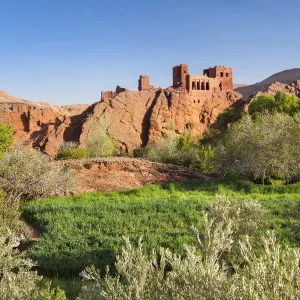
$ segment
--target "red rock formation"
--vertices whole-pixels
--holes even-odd
[[[118,149],[131,153],[134,149],[154,143],[164,135],[170,133],[170,129],[174,130],[176,134],[182,134],[188,129],[193,136],[197,136],[205,131],[207,127],[216,127],[215,121],[218,114],[228,107],[236,104],[242,95],[232,90],[232,73],[231,68],[219,67],[204,70],[205,75],[189,75],[187,66],[176,69],[173,78],[176,82],[176,87],[171,87],[167,89],[155,89],[151,86],[149,77],[141,76],[139,91],[129,91],[118,86],[115,92],[102,92],[102,100],[92,105],[82,112],[85,107],[75,109],[62,108],[41,103],[33,103],[0,93],[0,120],[13,125],[16,131],[16,141],[21,142],[26,146],[40,149],[50,156],[54,156],[59,149],[60,145],[63,141],[79,141],[82,145],[86,144],[89,131],[93,130],[91,114],[95,119],[104,119],[107,125],[107,133]]]
[[[133,91],[127,92],[117,95],[114,98],[96,103],[91,112],[95,118],[105,119],[107,124],[107,132],[118,148],[131,153],[135,149],[153,143],[165,134],[170,133],[170,128],[174,129],[177,134],[183,134],[186,130],[190,130],[191,134],[196,136],[204,132],[208,126],[215,126],[216,117],[226,108],[234,104],[240,97],[239,93],[218,92],[213,94],[212,98],[195,99],[193,95],[179,89],[171,88],[166,89],[149,89],[139,92]],[[88,133],[92,123],[91,119],[87,119],[83,124],[82,133],[80,137],[80,141],[83,146],[86,142]]]
[[[62,142],[65,140],[73,140],[76,136],[76,132],[69,133],[75,128],[81,129],[81,128],[76,121],[76,116],[70,116],[65,109],[61,109],[57,106],[53,106],[45,103],[37,103],[31,102],[14,97],[0,91],[0,122],[5,122],[12,125],[15,131],[15,144],[25,147],[29,147],[36,148],[41,150],[50,156],[54,156],[58,151]],[[77,140],[79,138],[80,132],[77,136]]]

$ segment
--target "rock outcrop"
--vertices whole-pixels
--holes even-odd
[[[280,83],[288,85],[292,84],[295,80],[300,80],[300,68],[296,68],[288,70],[287,70],[277,73],[258,83],[246,86],[238,87],[235,90],[242,94],[242,100],[247,101],[250,96],[254,93],[266,90],[270,85],[276,82],[280,82]]]
[[[207,127],[215,127],[216,117],[226,108],[235,104],[242,96],[236,92],[215,92],[212,97],[205,99],[198,99],[183,89],[171,87],[167,89],[146,89],[142,91],[131,91],[119,89],[117,94],[112,97],[88,106],[59,107],[43,103],[36,103],[27,101],[10,96],[1,91],[0,96],[0,120],[12,124],[16,132],[15,137],[16,143],[21,144],[25,147],[30,147],[39,149],[52,157],[58,152],[60,146],[63,141],[79,141],[82,145],[86,144],[88,134],[92,127],[92,122],[96,119],[105,120],[107,133],[118,149],[130,153],[141,146],[152,144],[160,138],[171,131],[181,135],[188,130],[195,136],[205,131]]]
[[[145,146],[153,143],[163,136],[173,131],[178,134],[182,134],[189,130],[193,136],[197,136],[205,131],[209,127],[216,127],[215,121],[217,116],[226,108],[233,105],[242,96],[236,92],[231,93],[221,92],[214,93],[212,98],[201,100],[195,99],[185,91],[179,89],[169,88],[167,89],[149,89],[141,91],[129,91],[119,94],[112,98],[96,103],[90,113],[94,117],[87,119],[83,122],[82,133],[80,137],[80,143],[84,145],[86,143],[88,134],[94,120],[93,118],[100,119],[104,119],[107,125],[107,134],[119,149],[130,153],[141,146]]]
[[[53,157],[58,151],[62,142],[75,139],[79,139],[81,124],[81,120],[76,119],[72,112],[68,112],[66,108],[62,108],[58,106],[41,103],[32,102],[17,98],[0,91],[0,122],[5,122],[12,125],[15,131],[15,143],[25,148],[33,148],[38,149]]]

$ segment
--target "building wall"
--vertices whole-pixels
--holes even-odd
[[[140,77],[138,81],[138,90],[141,91],[146,89],[150,89],[154,87],[150,84],[150,77],[147,75],[140,75]]]
[[[190,92],[195,92],[205,94],[210,94],[214,91],[216,91],[216,81],[214,78],[210,78],[206,76],[202,75],[195,75],[189,74],[187,77],[187,90]]]
[[[115,97],[116,93],[113,91],[102,91],[101,94],[101,101],[102,101]]]
[[[181,65],[173,67],[173,86],[176,87],[182,87],[186,89],[186,80],[188,73],[188,65],[184,64],[181,64]]]
[[[205,69],[203,72],[203,74],[216,79],[216,87],[217,87],[219,91],[230,92],[234,91],[233,90],[233,82],[232,69],[231,67],[217,66],[213,68]]]

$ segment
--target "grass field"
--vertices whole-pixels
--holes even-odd
[[[190,226],[201,227],[203,212],[215,198],[216,194],[242,199],[257,199],[266,209],[267,228],[275,229],[278,237],[282,243],[300,245],[300,184],[284,186],[260,186],[243,179],[227,179],[222,181],[210,182],[179,183],[163,185],[150,185],[143,188],[106,194],[88,194],[70,197],[54,198],[25,204],[22,208],[24,218],[31,224],[39,228],[42,234],[41,239],[29,250],[28,254],[33,260],[37,261],[40,271],[47,276],[59,276],[68,277],[77,276],[85,266],[92,264],[103,270],[106,265],[112,265],[122,246],[122,236],[128,236],[134,243],[142,236],[146,250],[154,248],[167,247],[177,253],[183,253],[183,244],[193,244],[195,240]]]

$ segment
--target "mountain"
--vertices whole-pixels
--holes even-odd
[[[247,101],[250,96],[254,93],[258,92],[263,91],[271,84],[275,82],[279,82],[283,84],[287,84],[289,85],[295,81],[300,79],[300,68],[294,68],[277,73],[258,83],[246,86],[236,88],[235,90],[239,92],[243,97],[241,98],[245,101]]]

